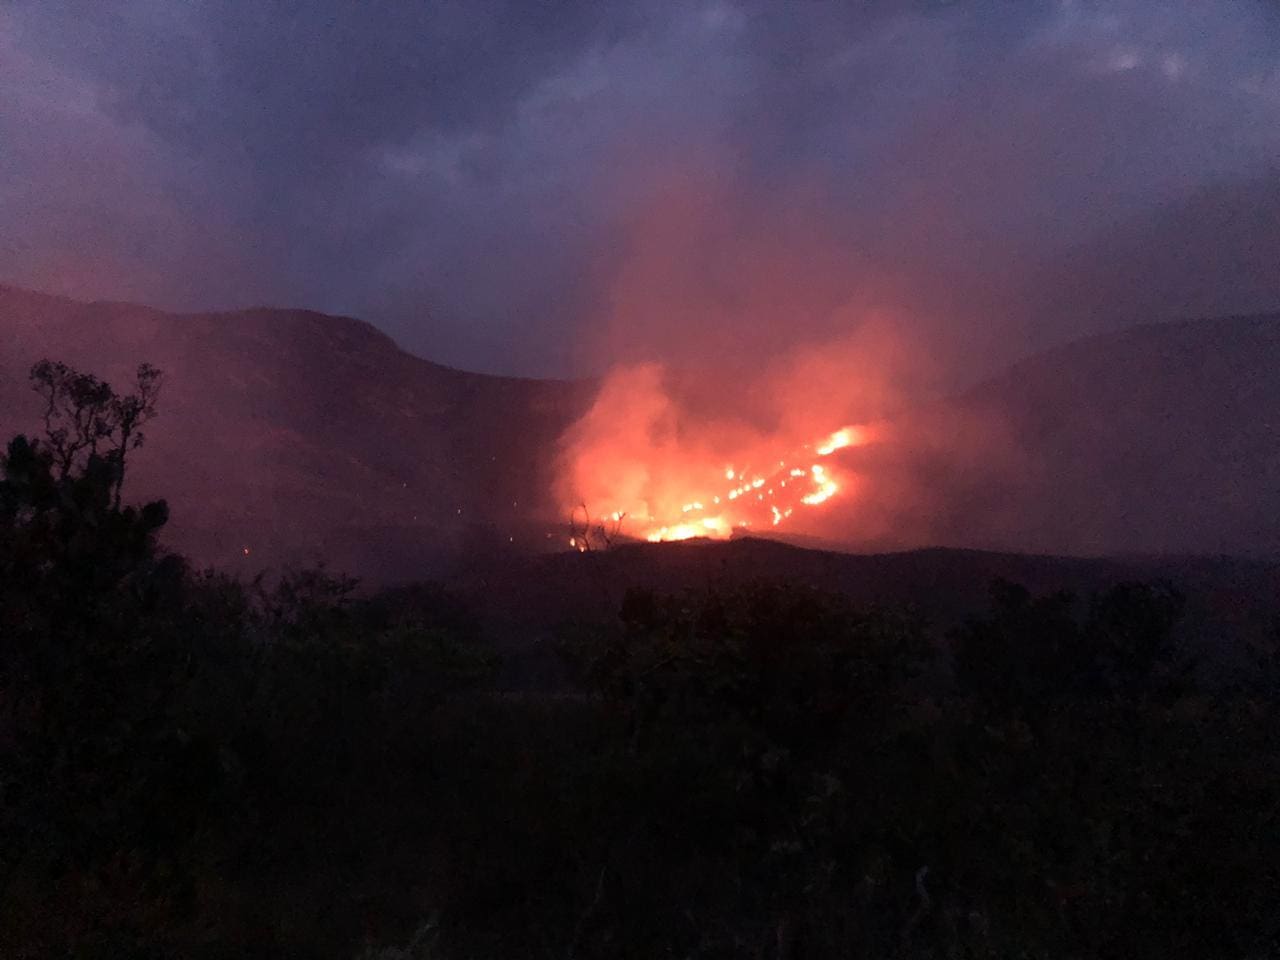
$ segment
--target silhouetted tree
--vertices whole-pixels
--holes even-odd
[[[0,464],[0,567],[9,586],[8,599],[16,602],[18,592],[62,591],[78,600],[71,608],[83,608],[87,595],[114,587],[155,556],[155,535],[168,519],[167,505],[159,500],[137,508],[120,506],[128,453],[144,443],[143,426],[155,416],[161,373],[146,363],[138,367],[135,393],[120,396],[107,383],[60,363],[44,360],[31,369],[32,386],[45,399],[44,435],[36,440],[21,435],[12,440]]]
[[[571,511],[569,521],[570,545],[582,553],[609,550],[621,536],[626,513],[616,512],[607,517],[593,518],[585,503],[576,507]]]
[[[155,416],[156,404],[163,379],[158,369],[144,362],[137,367],[133,394],[119,395],[105,382],[90,374],[80,372],[63,363],[45,359],[34,365],[29,375],[34,387],[44,400],[45,441],[50,451],[58,480],[65,480],[76,466],[87,467],[87,461],[97,457],[113,467],[112,506],[119,508],[127,454],[144,442],[143,426]]]
[[[142,427],[154,416],[160,373],[148,365],[139,366],[136,392],[122,397],[103,381],[59,363],[43,361],[32,368],[30,381],[45,401],[43,437],[16,436],[0,458],[0,697],[16,742],[10,766],[42,789],[28,796],[32,830],[39,824],[55,832],[45,837],[51,848],[102,839],[124,813],[141,809],[134,801],[142,783],[158,781],[149,766],[161,751],[159,733],[173,683],[178,646],[159,627],[180,603],[187,570],[181,558],[161,555],[155,537],[169,516],[164,501],[121,507],[127,453],[143,443]]]

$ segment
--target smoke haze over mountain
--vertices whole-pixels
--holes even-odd
[[[128,299],[193,310],[275,303],[368,317],[410,351],[469,369],[532,375],[597,374],[616,361],[716,359],[730,365],[847,335],[868,317],[890,318],[954,386],[1042,346],[1135,320],[1273,309],[1280,300],[1280,30],[1274,6],[1260,3],[1113,3],[663,4],[309,4],[305,9],[222,0],[178,5],[142,0],[107,5],[21,0],[0,12],[0,279],[77,296]]]

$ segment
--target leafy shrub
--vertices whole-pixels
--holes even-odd
[[[1024,587],[1000,581],[992,586],[992,609],[986,616],[970,618],[952,636],[956,677],[962,690],[999,712],[1037,713],[1063,701],[1120,696],[1129,698],[1176,693],[1178,679],[1188,673],[1189,665],[1177,662],[1173,631],[1182,609],[1183,597],[1168,584],[1121,583],[1093,597],[1083,614],[1074,596],[1062,593],[1034,599]]]
[[[240,850],[236,824],[252,824],[300,797],[323,800],[339,782],[381,770],[389,742],[401,746],[421,739],[433,710],[452,692],[484,679],[492,664],[465,638],[402,613],[368,615],[353,598],[354,582],[319,569],[287,572],[272,583],[243,584],[220,574],[192,572],[182,558],[164,553],[156,539],[168,516],[163,501],[136,507],[120,502],[127,455],[142,443],[141,427],[153,414],[159,372],[141,366],[136,394],[121,397],[98,379],[46,361],[31,374],[47,403],[44,438],[16,437],[0,461],[0,832],[0,880],[53,903],[65,896],[66,923],[38,928],[25,952],[61,951],[140,950],[139,924],[153,936],[194,908],[195,883]],[[0,949],[13,931],[0,923]],[[84,901],[95,909],[74,921]]]

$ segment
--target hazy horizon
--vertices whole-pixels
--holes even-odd
[[[1136,322],[1263,311],[1280,303],[1280,134],[1280,16],[1271,4],[1113,3],[810,5],[785,11],[761,3],[583,4],[536,12],[516,3],[424,7],[317,5],[304,14],[222,0],[180,6],[132,0],[109,7],[17,1],[0,9],[0,171],[0,275],[19,286],[181,310],[237,309],[267,303],[368,319],[412,353],[467,370],[538,377],[601,373],[614,363],[777,352],[779,329],[803,344],[846,333],[865,316],[890,316],[954,379],[972,378],[1044,346]]]

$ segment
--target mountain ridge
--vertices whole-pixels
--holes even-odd
[[[7,334],[0,358],[0,423],[10,434],[35,427],[37,404],[25,381],[31,363],[44,356],[56,357],[119,384],[127,383],[134,364],[145,359],[166,372],[159,416],[149,429],[148,448],[136,460],[130,484],[135,496],[167,496],[174,511],[167,542],[207,563],[305,562],[322,555],[359,570],[381,551],[369,541],[376,531],[398,531],[410,564],[476,548],[510,525],[510,544],[530,536],[519,524],[521,499],[543,511],[552,468],[548,458],[499,461],[503,448],[552,450],[561,427],[581,411],[589,388],[569,382],[497,377],[456,370],[408,353],[366,322],[305,311],[272,310],[175,314],[129,304],[92,304],[0,287],[0,323]]]
[[[242,568],[319,559],[377,579],[400,579],[447,569],[469,554],[559,548],[563,521],[551,492],[561,432],[590,405],[594,383],[470,374],[409,353],[372,325],[355,318],[276,308],[176,314],[131,303],[88,303],[0,284],[0,426],[11,433],[34,429],[37,405],[25,379],[32,361],[48,355],[121,383],[142,359],[161,367],[167,374],[160,414],[130,478],[135,496],[167,496],[174,509],[168,542],[202,562]],[[1083,338],[1033,355],[949,398],[924,405],[893,421],[890,444],[858,453],[856,465],[871,480],[867,493],[836,514],[824,544],[859,550],[897,550],[930,545],[1068,555],[1280,555],[1280,312],[1136,326]]]

